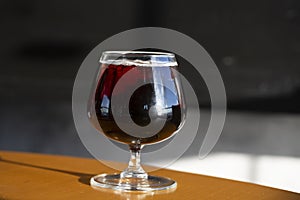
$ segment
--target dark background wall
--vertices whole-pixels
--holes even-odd
[[[146,26],[156,26],[174,29],[190,36],[199,42],[210,54],[217,65],[223,77],[228,97],[229,115],[224,132],[217,150],[243,151],[250,153],[262,153],[300,156],[295,139],[299,139],[298,129],[300,108],[300,2],[296,0],[256,1],[140,1],[89,1],[29,0],[25,1],[11,0],[1,0],[0,5],[1,42],[0,47],[1,64],[0,71],[0,149],[89,156],[79,139],[73,124],[71,104],[73,82],[81,62],[91,49],[109,36],[131,28]],[[294,141],[295,145],[282,151],[275,148],[274,144],[269,148],[258,151],[254,145],[264,137],[268,144],[268,131],[261,127],[283,123],[284,130],[275,129],[277,135],[286,134],[285,141]],[[209,98],[205,90],[205,85],[200,81],[195,86],[201,91],[198,95],[202,107],[209,107]],[[190,79],[196,80],[192,72],[186,72]],[[232,148],[242,141],[240,147]],[[246,145],[249,137],[253,139]]]

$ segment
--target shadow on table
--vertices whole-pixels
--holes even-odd
[[[79,177],[78,181],[81,183],[88,185],[90,185],[90,178],[96,174],[90,174],[75,172],[64,170],[52,168],[40,166],[24,163],[3,159],[0,156],[0,162],[3,162],[18,165],[29,167],[40,169],[63,173]]]
[[[146,192],[148,193],[140,192],[124,192],[116,190],[112,190],[103,188],[99,188],[93,187],[93,189],[104,192],[110,193],[118,196],[124,199],[140,200],[144,199],[148,197],[152,197],[153,195],[168,194],[172,193],[176,191],[176,187],[169,190],[156,191]],[[0,162],[4,162],[7,163],[12,164],[29,167],[45,170],[48,170],[56,172],[63,173],[79,177],[78,181],[83,184],[90,185],[90,178],[95,175],[93,174],[89,174],[76,172],[46,167],[29,164],[15,161],[7,160],[0,157]],[[2,200],[1,196],[0,195],[0,200]]]

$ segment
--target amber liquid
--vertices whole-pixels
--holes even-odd
[[[97,119],[102,130],[107,137],[116,141],[127,144],[138,143],[143,144],[156,143],[168,138],[174,134],[180,127],[182,120],[182,114],[180,102],[181,102],[177,85],[171,67],[147,67],[135,66],[113,65],[103,65],[101,69],[100,76],[94,97],[95,103],[95,108]],[[124,92],[138,82],[145,80],[150,80],[159,79],[163,81],[163,84],[159,90],[164,92],[160,96],[160,103],[163,103],[164,107],[163,112],[166,113],[167,119],[162,129],[156,134],[150,137],[143,137],[142,131],[140,137],[136,137],[126,133],[119,128],[114,119],[111,108],[111,100],[113,89],[120,78],[130,70],[134,75],[119,91],[113,98],[122,98]],[[131,119],[139,126],[145,126],[152,122],[149,116],[149,108],[157,104],[158,102],[157,93],[157,89],[153,83],[147,83],[135,90],[132,95],[129,102],[129,107],[124,108],[121,105],[119,113],[124,113],[121,109],[129,109]],[[172,91],[168,88],[175,88]],[[168,87],[162,86],[166,84]]]

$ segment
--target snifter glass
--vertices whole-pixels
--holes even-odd
[[[88,108],[88,115],[90,120],[96,129],[110,139],[128,145],[130,152],[130,158],[128,166],[124,171],[119,174],[101,174],[91,178],[90,183],[93,187],[110,188],[118,190],[135,191],[147,191],[164,190],[176,187],[176,181],[172,180],[168,178],[148,175],[141,166],[140,161],[141,150],[143,146],[157,143],[165,140],[171,137],[180,130],[183,124],[185,116],[185,106],[178,73],[177,69],[178,65],[174,54],[161,52],[133,51],[105,51],[100,58],[100,67],[99,72],[94,81],[95,86],[92,90],[90,97]]]

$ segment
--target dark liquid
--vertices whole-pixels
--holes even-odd
[[[97,119],[102,129],[106,136],[112,139],[123,143],[130,144],[134,142],[138,142],[142,144],[155,143],[163,140],[171,136],[180,127],[182,115],[180,105],[181,100],[179,99],[178,90],[174,77],[174,75],[170,67],[150,67],[115,65],[102,66],[102,69],[95,95],[95,107]],[[149,114],[149,109],[159,103],[163,106],[163,111],[167,117],[165,124],[161,130],[155,135],[148,137],[143,137],[142,131],[140,137],[136,137],[126,133],[119,128],[114,119],[111,108],[111,97],[115,86],[119,79],[130,70],[134,74],[130,80],[124,86],[123,84],[113,98],[122,98],[129,88],[144,80],[163,80],[162,85],[156,85],[152,83],[146,83],[136,89],[130,98],[129,105],[128,107],[121,105],[118,108],[118,113],[122,114],[125,109],[129,110],[130,117],[134,123],[140,126],[147,126],[151,121]],[[164,85],[168,85],[168,87],[162,86]],[[170,88],[174,88],[171,91]]]

